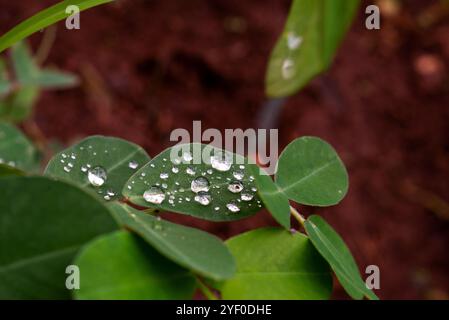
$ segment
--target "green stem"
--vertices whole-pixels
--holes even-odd
[[[290,211],[293,217],[298,221],[300,225],[304,228],[305,219],[294,207],[290,206]]]
[[[210,300],[217,300],[217,298],[213,292],[203,283],[201,279],[197,277],[196,279],[197,281],[198,286],[201,291],[204,295],[204,296]]]

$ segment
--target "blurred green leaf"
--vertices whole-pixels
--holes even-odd
[[[65,283],[67,275],[65,271],[79,249],[82,245],[100,234],[112,231],[117,227],[107,208],[89,194],[75,186],[41,177],[7,177],[0,179],[0,224],[1,228],[0,237],[0,299],[64,299],[70,297],[70,293],[66,288]]]
[[[271,55],[266,76],[266,87],[267,95],[271,97],[285,97],[295,93],[304,86],[314,77],[328,68],[343,37],[349,28],[360,2],[359,0],[294,0],[291,7],[284,30]]]
[[[169,259],[203,276],[217,280],[222,280],[232,277],[235,271],[235,263],[233,258],[228,249],[220,239],[210,234],[200,230],[172,223],[136,210],[128,206],[114,203],[110,207],[123,225],[143,237],[146,241],[163,255]]]
[[[79,267],[82,278],[82,284],[79,290],[74,291],[74,296],[78,299],[133,299],[137,300],[150,299],[156,300],[163,299],[191,299],[196,288],[194,276],[187,270],[182,268],[165,258],[141,239],[125,231],[120,231],[99,238],[86,245],[74,262]]]
[[[280,156],[278,163],[278,170],[276,174],[276,183],[280,188],[290,199],[302,204],[314,206],[328,206],[336,204],[342,200],[346,194],[348,189],[348,177],[347,172],[343,163],[334,149],[326,142],[318,138],[312,137],[303,137],[293,141],[285,148]]]
[[[70,5],[75,5],[79,7],[80,11],[82,11],[98,5],[105,4],[114,0],[64,0],[48,8],[43,10],[19,24],[2,36],[0,38],[0,53],[20,40],[24,39],[32,34],[45,28],[61,20],[65,19],[69,16],[66,12],[66,8]]]
[[[299,233],[293,233],[277,228],[266,228],[250,231],[230,239],[226,242],[237,262],[237,273],[233,278],[224,282],[219,286],[223,299],[253,300],[270,299],[306,300],[329,299],[332,291],[332,278],[329,266],[315,249],[306,236]]]
[[[0,57],[0,100],[3,94],[4,95],[9,92],[10,88],[11,88],[11,84],[8,78],[7,70],[6,65],[3,58]]]
[[[11,124],[0,122],[0,162],[26,171],[33,171],[39,167],[37,151],[31,142],[16,128]]]
[[[0,101],[0,119],[3,120],[18,123],[30,117],[33,111],[33,107],[38,99],[40,94],[40,90],[36,87],[30,86],[25,86],[27,87],[22,87],[12,92],[4,101]]]
[[[0,164],[0,178],[11,176],[21,176],[26,174],[22,171],[14,167],[3,164]]]
[[[305,223],[305,229],[315,247],[320,253],[329,263],[341,284],[352,298],[357,299],[361,299],[365,296],[377,300],[377,296],[369,289],[367,288],[365,283],[362,279],[356,263],[350,251],[342,239],[331,226],[324,221],[321,217],[314,215],[308,218]]]
[[[218,221],[229,221],[241,219],[252,215],[259,211],[262,206],[258,197],[254,190],[254,178],[247,169],[254,164],[249,164],[247,159],[239,155],[209,146],[211,145],[191,144],[177,145],[162,152],[132,176],[126,184],[123,194],[132,202],[142,206],[190,215],[207,220]],[[214,163],[215,169],[211,164],[211,158],[217,159]],[[194,188],[195,193],[192,189],[192,184],[198,186]],[[233,192],[229,190],[232,186]]]
[[[137,145],[127,141],[117,138],[98,136],[93,136],[85,139],[73,146],[60,152],[53,157],[48,164],[45,170],[45,175],[66,180],[71,181],[98,194],[104,200],[112,200],[121,197],[120,193],[125,183],[131,175],[135,173],[138,167],[145,165],[150,159],[144,149]]]
[[[38,75],[34,78],[35,85],[41,88],[50,89],[65,88],[69,88],[78,85],[78,78],[72,74],[59,71],[55,70],[43,69],[45,70],[40,71]]]

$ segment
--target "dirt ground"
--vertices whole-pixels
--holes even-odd
[[[400,7],[391,6],[392,1],[379,1],[383,6],[382,28],[378,31],[367,31],[362,9],[346,38],[330,71],[315,80],[301,92],[287,100],[274,126],[279,128],[281,149],[294,138],[305,135],[315,135],[327,140],[336,148],[348,168],[351,183],[348,195],[340,205],[326,209],[301,208],[304,215],[319,211],[340,232],[353,252],[362,270],[369,264],[379,265],[381,272],[381,288],[377,293],[383,299],[449,298],[449,131],[449,16],[437,6],[438,1],[403,0]],[[204,128],[254,128],[266,99],[264,92],[264,73],[270,52],[283,26],[290,3],[286,0],[245,1],[237,0],[123,0],[81,13],[81,31],[68,31],[61,25],[46,63],[79,74],[83,84],[72,90],[45,92],[37,105],[34,120],[48,139],[67,143],[88,135],[99,134],[119,136],[144,146],[152,156],[173,144],[169,141],[170,132],[176,128],[192,129],[192,120],[201,120]],[[179,221],[206,229],[225,238],[255,227],[275,224],[268,214],[264,213],[246,220],[230,223],[210,223],[187,217],[174,217]],[[0,1],[0,34],[14,24],[54,1]],[[39,47],[42,33],[30,38],[34,49]],[[346,298],[344,291],[336,284],[335,298]],[[371,2],[363,1],[363,8]]]

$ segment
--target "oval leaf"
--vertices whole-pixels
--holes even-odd
[[[254,164],[248,164],[248,160],[241,156],[227,152],[224,163],[214,162],[215,169],[210,163],[211,157],[223,155],[223,150],[207,145],[197,144],[184,144],[167,149],[160,154],[128,180],[123,193],[132,202],[139,205],[179,213],[191,215],[203,219],[215,221],[227,221],[241,219],[254,214],[262,208],[261,202],[255,191],[254,177],[247,168]],[[227,188],[235,186],[233,193]],[[215,168],[226,169],[226,171],[221,171]],[[192,188],[192,182],[198,186]],[[202,205],[197,201],[203,201]]]
[[[136,210],[128,206],[116,203],[112,203],[110,207],[117,217],[121,224],[138,234],[163,255],[169,259],[203,276],[216,280],[222,280],[232,277],[235,272],[235,263],[233,258],[228,249],[220,239],[210,234],[200,230],[175,224]]]
[[[137,168],[142,166],[148,162],[150,158],[145,151],[139,146],[124,140],[116,138],[99,136],[94,136],[85,139],[79,143],[59,153],[52,158],[45,171],[46,175],[71,181],[82,187],[87,188],[95,192],[104,200],[111,200],[119,198],[123,186],[130,176],[136,172]]]
[[[72,264],[72,260],[80,247],[98,235],[115,230],[117,226],[106,207],[91,195],[76,187],[62,182],[58,182],[42,177],[8,177],[0,179],[0,224],[1,228],[0,237],[0,299],[63,299],[71,297],[66,287],[66,267]]]
[[[355,261],[350,251],[343,240],[330,225],[325,222],[321,217],[314,215],[308,218],[305,223],[305,229],[315,247],[326,260],[327,260],[334,271],[341,284],[352,298],[357,299],[362,299],[365,295],[371,299],[379,299],[371,290],[367,288],[365,283],[362,279]]]
[[[342,200],[346,194],[348,189],[348,176],[344,165],[335,150],[326,142],[318,138],[312,137],[305,137],[294,140],[286,147],[279,158],[278,166],[278,170],[276,174],[276,183],[280,188],[290,199],[302,204],[314,206],[328,206],[336,204]]]
[[[121,231],[103,236],[90,243],[83,249],[75,260],[75,264],[79,266],[82,277],[82,283],[79,290],[74,291],[74,296],[78,299],[134,299],[138,300],[149,299],[187,299],[192,298],[195,288],[195,279],[189,271],[180,267],[161,255],[141,239],[125,231]]]
[[[0,122],[0,164],[6,164],[13,167],[27,171],[34,171],[38,166],[38,157],[36,149],[26,137],[16,128],[14,126],[7,123]]]
[[[291,300],[300,299],[328,299],[332,291],[332,279],[329,266],[315,249],[306,236],[299,233],[292,234],[284,230],[276,228],[266,228],[248,232],[230,239],[226,242],[237,262],[237,272],[235,277],[222,283],[220,287],[223,299],[287,299]]]
[[[269,97],[284,97],[293,94],[304,86],[314,77],[328,68],[343,37],[349,27],[359,5],[360,0],[346,0],[342,1],[328,0],[294,0],[284,30],[271,55],[266,77],[266,90]]]
[[[61,20],[65,19],[70,15],[66,13],[67,6],[75,5],[82,11],[98,5],[114,1],[112,0],[65,0],[46,9],[41,11],[35,15],[19,24],[2,36],[0,38],[0,53],[17,42],[29,36],[34,33],[43,29]]]
[[[265,207],[271,214],[276,221],[281,225],[288,230],[290,229],[290,206],[288,198],[286,196],[273,181],[270,176],[261,173],[260,168],[254,166],[250,168],[255,178],[255,183],[258,190],[258,194],[262,201]]]

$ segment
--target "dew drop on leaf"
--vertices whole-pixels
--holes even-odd
[[[228,210],[234,213],[239,212],[240,210],[240,209],[235,203],[231,202],[232,203],[228,203],[226,206]]]
[[[173,167],[172,170],[172,172],[176,174],[177,173],[179,172],[179,168],[177,167]]]
[[[196,173],[195,169],[193,167],[189,166],[188,168],[187,166],[186,173],[190,175],[195,175]]]
[[[244,172],[242,170],[238,170],[234,172],[233,173],[233,177],[238,180],[242,180],[244,177]]]
[[[195,196],[194,200],[204,206],[205,206],[209,205],[211,201],[211,197],[209,193],[202,191],[201,191]]]
[[[183,155],[183,160],[187,162],[190,162],[193,158],[190,152],[184,152]]]
[[[130,161],[128,165],[130,169],[133,169],[134,170],[138,168],[138,163],[135,161]]]
[[[156,186],[152,186],[151,188],[144,192],[143,197],[147,202],[155,204],[161,204],[165,199],[165,194],[160,188]]]
[[[106,182],[107,178],[107,174],[104,168],[98,166],[93,168],[88,171],[88,180],[91,185],[95,187],[99,187],[103,185]]]
[[[160,174],[160,178],[163,179],[168,179],[169,175],[168,173],[163,172]]]
[[[211,157],[210,161],[213,168],[219,171],[225,172],[229,170],[231,168],[232,164],[232,159],[230,155],[225,152],[218,152]]]
[[[202,191],[206,192],[209,191],[210,185],[208,179],[203,176],[202,176],[195,178],[191,183],[191,190],[195,193]]]
[[[243,189],[243,185],[242,183],[238,181],[234,181],[228,185],[228,190],[232,192],[233,193],[240,193]]]
[[[293,77],[295,73],[293,60],[288,58],[289,59],[285,59],[282,64],[282,77],[285,79],[289,79]]]
[[[253,199],[254,195],[250,193],[244,192],[241,195],[241,200],[246,201],[251,201]]]

